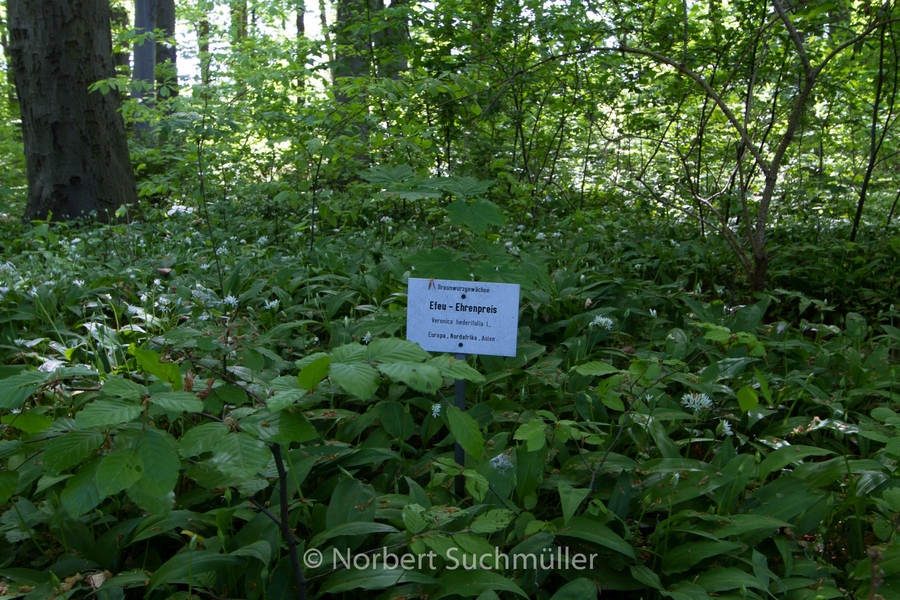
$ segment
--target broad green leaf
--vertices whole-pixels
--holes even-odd
[[[462,472],[464,479],[466,492],[477,502],[483,501],[490,487],[488,481],[484,476],[473,469],[466,469]]]
[[[417,362],[393,362],[379,364],[377,369],[393,380],[407,384],[414,390],[425,393],[434,393],[443,385],[443,379],[439,369],[429,365]]]
[[[181,463],[175,448],[177,444],[170,434],[156,429],[148,429],[142,433],[136,446],[137,453],[141,456],[143,467],[143,475],[136,485],[141,491],[154,496],[163,497],[172,492],[178,480]]]
[[[140,453],[135,448],[129,448],[116,451],[102,458],[96,472],[96,476],[99,491],[102,496],[107,496],[115,494],[133,485],[144,475],[144,462]]]
[[[263,442],[245,433],[230,433],[215,447],[211,464],[224,474],[238,479],[245,480],[252,478],[267,465],[271,457],[271,451]]]
[[[832,451],[817,447],[811,446],[794,446],[788,445],[771,452],[762,462],[759,466],[759,479],[762,480],[775,471],[783,468],[789,464],[799,461],[811,456],[826,456],[834,453]]]
[[[26,371],[0,380],[0,409],[6,409],[10,410],[20,408],[29,397],[44,383],[49,379],[50,373],[35,371]]]
[[[569,582],[562,586],[549,600],[585,600],[596,599],[598,594],[598,587],[592,580],[582,577]]]
[[[203,403],[197,396],[189,392],[165,392],[152,395],[148,398],[150,402],[168,411],[177,412],[198,413],[203,412]]]
[[[79,429],[70,431],[47,442],[41,459],[45,467],[52,472],[61,472],[79,464],[94,456],[105,439],[100,431]]]
[[[540,418],[536,418],[518,427],[514,435],[514,439],[518,440],[522,440],[526,442],[527,450],[531,452],[539,450],[546,444],[546,425]]]
[[[513,581],[493,571],[479,570],[469,570],[461,568],[461,556],[457,554],[458,559],[455,565],[452,560],[449,565],[459,567],[453,569],[447,568],[439,578],[440,585],[432,597],[435,600],[448,596],[475,597],[486,591],[502,591],[511,592],[524,598],[528,598],[527,594]]]
[[[415,423],[408,411],[402,404],[392,401],[382,401],[377,406],[378,415],[383,427],[393,438],[405,441],[409,439],[413,434],[415,430]]]
[[[601,376],[620,372],[620,370],[607,363],[600,361],[593,361],[576,366],[574,370],[579,374],[589,376]]]
[[[330,365],[329,373],[333,382],[349,393],[362,400],[367,400],[373,396],[377,390],[380,382],[381,376],[378,370],[365,363],[338,363],[334,362]]]
[[[185,583],[193,583],[197,576],[205,573],[224,570],[244,563],[244,559],[238,556],[221,554],[211,550],[194,550],[175,555],[156,570],[150,578],[147,590],[147,594],[160,585],[164,584]]]
[[[650,588],[662,591],[664,589],[658,575],[646,566],[642,565],[634,565],[630,567],[631,575],[639,582]]]
[[[110,377],[104,384],[100,392],[106,396],[111,396],[121,398],[128,400],[137,401],[149,392],[147,388],[133,381],[119,377]]]
[[[18,486],[19,473],[15,471],[0,471],[0,506],[6,503],[12,496],[15,492]]]
[[[580,489],[576,489],[566,482],[561,480],[558,484],[558,492],[560,496],[564,524],[568,524],[570,520],[575,514],[578,508],[590,492],[590,490],[585,488]]]
[[[756,392],[752,387],[744,386],[738,390],[737,395],[739,406],[743,412],[747,412],[757,407],[759,403],[758,400],[758,396]]]
[[[482,199],[476,199],[470,202],[460,199],[451,203],[447,208],[450,218],[450,223],[457,227],[467,226],[473,233],[482,234],[491,226],[501,226],[505,224],[506,220],[502,210],[495,203]]]
[[[181,391],[183,388],[183,381],[179,366],[174,363],[164,361],[162,355],[154,351],[140,348],[133,344],[129,345],[129,353],[135,357],[141,369],[155,376],[162,381],[170,383],[175,391]]]
[[[402,518],[407,531],[411,534],[415,535],[423,531],[429,526],[424,516],[425,508],[418,504],[410,504],[403,507],[402,512]]]
[[[350,568],[342,568],[326,579],[319,590],[319,594],[336,594],[352,590],[377,590],[391,588],[396,585],[405,573],[403,569],[390,569],[379,563],[369,568],[353,568],[354,563],[348,560]],[[346,567],[346,564],[342,564],[339,559],[337,565]]]
[[[564,537],[573,537],[600,545],[630,557],[634,558],[634,549],[623,538],[604,525],[586,517],[578,516],[573,516],[569,521],[568,525],[558,528],[556,535]]]
[[[470,526],[471,531],[475,533],[493,533],[507,527],[513,520],[515,516],[510,510],[504,509],[493,509],[476,518]]]
[[[0,440],[0,459],[6,458],[24,453],[26,450],[25,445],[19,440]]]
[[[97,458],[82,466],[74,476],[67,481],[66,487],[61,494],[61,502],[69,514],[77,519],[97,506],[103,498],[100,492],[96,475],[101,459]]]
[[[703,540],[699,541],[690,540],[673,547],[662,556],[662,571],[666,574],[680,573],[688,570],[708,558],[724,555],[742,548],[742,544],[736,542]]]
[[[240,428],[249,433],[268,443],[288,443],[292,442],[301,443],[316,439],[320,436],[315,428],[301,415],[286,411],[272,412],[264,410],[260,410],[240,421]]]
[[[405,362],[420,363],[431,358],[430,354],[421,348],[419,344],[400,338],[379,338],[372,341],[366,348],[364,356],[364,360],[369,361],[392,362]]]
[[[471,366],[464,360],[457,359],[449,354],[444,354],[428,360],[427,364],[439,368],[443,377],[457,379],[462,379],[476,383],[485,381],[484,376]]]
[[[104,427],[112,425],[117,425],[129,422],[140,416],[143,410],[142,406],[122,400],[96,400],[88,405],[74,416],[77,427],[83,429],[93,427]]]
[[[229,427],[225,423],[217,422],[208,422],[189,429],[183,436],[180,441],[178,451],[181,456],[186,457],[192,457],[214,450],[217,446],[224,438],[229,431]]]
[[[448,407],[447,413],[449,428],[455,439],[469,455],[474,457],[476,460],[480,459],[484,451],[485,442],[483,436],[477,423],[471,416],[463,412],[458,408],[452,405]]]
[[[23,412],[15,414],[5,415],[0,419],[0,423],[4,424],[29,434],[35,434],[45,430],[54,422],[49,417],[40,414],[27,412]]]
[[[360,521],[353,521],[355,522],[342,523],[326,530],[318,534],[312,538],[309,543],[309,547],[316,547],[331,539],[342,536],[363,536],[378,533],[387,534],[394,533],[398,533],[399,530],[389,524],[383,523]]]
[[[318,384],[327,376],[329,367],[331,363],[331,357],[327,355],[321,355],[301,368],[298,378],[298,382],[300,386],[308,390],[315,389]]]

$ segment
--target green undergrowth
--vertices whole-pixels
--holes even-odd
[[[7,241],[0,281],[0,598],[284,598],[288,597],[495,598],[773,598],[900,597],[900,482],[896,475],[900,446],[900,311],[896,305],[900,236],[882,233],[856,245],[840,243],[841,231],[781,231],[773,237],[772,285],[766,293],[748,294],[723,242],[680,225],[646,227],[639,216],[549,213],[518,223],[480,196],[486,188],[472,181],[420,181],[404,189],[431,208],[375,201],[359,211],[343,210],[337,199],[275,223],[253,209],[226,203],[201,211],[179,206],[148,211],[128,224],[96,226],[0,223]],[[514,358],[436,356],[405,340],[406,281],[410,276],[520,283],[519,352]],[[454,380],[465,381],[466,412],[453,406]],[[454,460],[454,441],[467,453],[462,467]],[[453,198],[446,210],[433,199]]]

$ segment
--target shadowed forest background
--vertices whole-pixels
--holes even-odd
[[[464,597],[829,598],[900,598],[900,435],[900,176],[900,13],[892,1],[675,2],[322,0],[316,4],[285,0],[4,0],[0,16],[0,481],[0,598],[163,598]],[[409,277],[521,284],[517,357],[433,355],[404,338]],[[495,554],[530,557],[559,551],[594,555],[592,568],[504,564]],[[377,562],[386,553],[436,559],[408,569]],[[491,558],[490,568],[454,568],[459,555]],[[466,380],[467,411],[453,405],[453,381]],[[333,558],[338,551],[367,559],[349,567]],[[464,465],[454,460],[454,442],[466,450]]]

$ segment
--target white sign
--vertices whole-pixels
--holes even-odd
[[[419,343],[424,350],[440,352],[514,357],[516,353],[520,285],[514,284],[409,278],[408,285],[407,339]]]

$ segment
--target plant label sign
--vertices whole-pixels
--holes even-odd
[[[475,354],[513,357],[516,353],[520,285],[514,284],[409,278],[408,286],[407,340],[419,343],[424,350],[459,354]]]

